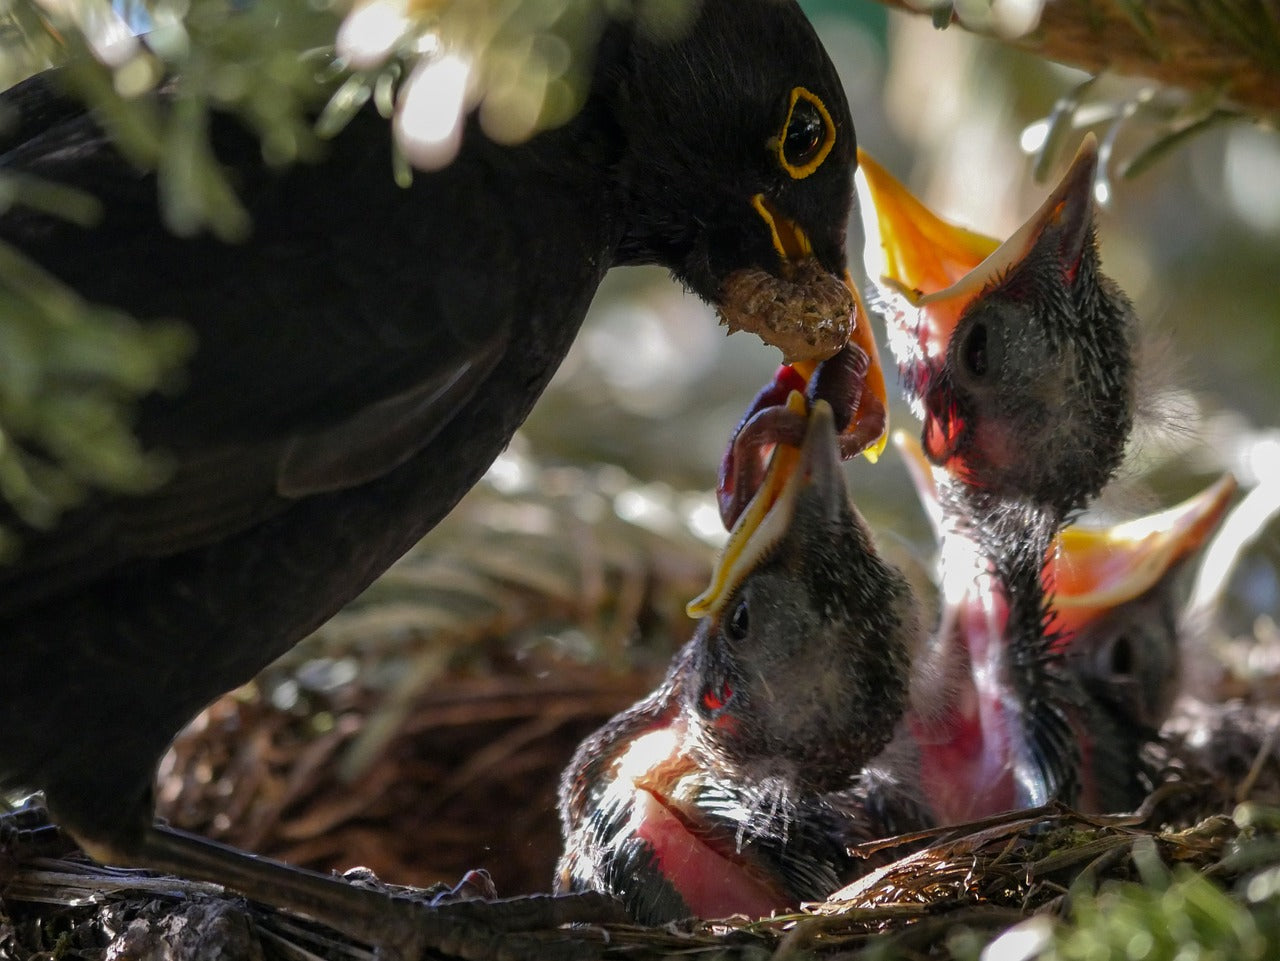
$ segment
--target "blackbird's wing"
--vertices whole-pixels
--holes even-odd
[[[84,105],[75,98],[66,94],[53,78],[56,71],[48,71],[29,78],[0,93],[0,156],[31,141],[60,123],[84,114]]]
[[[159,490],[141,497],[97,494],[48,532],[25,529],[7,506],[0,508],[0,519],[22,532],[22,552],[15,566],[0,567],[0,614],[82,583],[131,558],[163,556],[195,548],[235,534],[287,509],[296,498],[336,492],[376,480],[428,446],[477,389],[502,352],[497,342],[489,351],[401,393],[358,409],[345,419],[269,441],[202,448],[193,446],[173,456],[173,475]]]
[[[174,467],[166,485],[148,496],[96,496],[47,533],[22,528],[23,552],[16,564],[0,569],[0,614],[86,582],[131,558],[172,554],[224,539],[288,508],[298,498],[348,489],[381,477],[426,447],[478,390],[507,350],[517,282],[493,277],[493,263],[513,263],[516,238],[497,230],[460,230],[458,225],[503,224],[502,204],[472,172],[458,170],[419,180],[406,192],[392,183],[388,125],[376,116],[360,116],[320,163],[278,172],[263,167],[257,141],[226,118],[216,118],[211,137],[254,220],[253,236],[244,244],[172,236],[159,217],[156,179],[129,166],[84,111],[70,111],[40,77],[2,95],[45,106],[21,111],[24,137],[0,157],[0,166],[88,190],[104,203],[104,218],[90,230],[18,207],[0,217],[0,241],[11,243],[91,301],[118,307],[141,319],[180,318],[192,328],[198,344],[181,386],[143,399],[136,430],[145,448],[164,452]],[[0,508],[0,521],[16,523],[8,508]]]

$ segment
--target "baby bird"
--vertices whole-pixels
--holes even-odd
[[[928,460],[941,469],[936,482],[942,546],[939,576],[943,600],[934,638],[944,686],[952,670],[947,651],[963,652],[969,696],[960,713],[970,728],[962,741],[966,753],[927,762],[924,769],[944,772],[930,801],[945,819],[1080,797],[1081,749],[1069,711],[1079,685],[1063,670],[1042,570],[1053,539],[1067,518],[1100,491],[1121,461],[1133,418],[1135,317],[1127,297],[1099,271],[1091,189],[1097,161],[1096,143],[1089,137],[1058,186],[1035,214],[1003,244],[941,221],[869,157],[860,158],[876,212],[887,271],[880,286],[891,338],[909,400],[923,421],[922,446]]]
[[[860,163],[875,206],[887,268],[881,287],[892,347],[910,401],[923,422],[922,443],[930,462],[946,469],[981,524],[1009,516],[1020,525],[1019,507],[1034,507],[1056,524],[1099,492],[1120,464],[1133,419],[1135,315],[1127,296],[1100,270],[1091,193],[1097,162],[1096,140],[1089,136],[1060,183],[1033,216],[1003,244],[940,221],[872,159],[860,154]]]
[[[1151,788],[1139,759],[1142,745],[1155,738],[1177,691],[1179,678],[1180,573],[1223,518],[1237,486],[1229,475],[1174,508],[1107,528],[1068,526],[1054,537],[1041,568],[1038,596],[1030,601],[1044,612],[1040,636],[1031,641],[1014,633],[1024,601],[992,587],[991,568],[971,540],[959,536],[940,499],[934,472],[918,445],[901,433],[894,435],[943,548],[939,563],[943,613],[918,675],[933,679],[909,712],[907,724],[919,767],[916,780],[938,823],[965,820],[1046,801],[1072,785],[1070,800],[1084,811],[1132,810]],[[1029,646],[1040,659],[1020,655]]]
[[[617,895],[637,920],[654,923],[687,916],[763,915],[821,897],[838,887],[848,868],[837,816],[823,796],[847,786],[889,740],[906,707],[909,655],[922,631],[914,598],[903,576],[881,559],[844,483],[836,424],[830,405],[794,393],[786,407],[808,423],[800,449],[779,443],[759,490],[730,536],[710,589],[689,608],[703,619],[693,639],[675,658],[662,687],[583,742],[562,781],[560,805],[566,849],[558,870],[558,891],[594,889]]]

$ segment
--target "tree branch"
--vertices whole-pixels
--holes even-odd
[[[1037,29],[1019,38],[996,38],[1041,56],[1094,72],[1107,70],[1120,74],[1147,77],[1166,85],[1192,89],[1220,89],[1223,96],[1258,114],[1280,113],[1280,2],[1276,0],[1151,0],[1047,0]],[[930,12],[903,0],[880,0],[887,5],[922,15]]]

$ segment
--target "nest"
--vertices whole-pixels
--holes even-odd
[[[560,844],[555,798],[559,776],[580,740],[649,691],[694,626],[682,608],[708,577],[708,548],[688,535],[673,536],[621,521],[607,506],[607,495],[583,495],[596,484],[569,472],[540,477],[537,491],[521,497],[482,488],[359,599],[248,686],[214,703],[177,740],[160,768],[158,812],[172,823],[250,851],[320,870],[367,867],[386,882],[418,886],[455,882],[470,868],[485,866],[503,896],[548,891]]]
[[[248,686],[216,702],[180,736],[162,765],[158,809],[172,823],[256,852],[320,870],[368,869],[387,884],[452,886],[472,868],[486,868],[503,897],[548,890],[560,844],[555,798],[559,775],[580,739],[649,690],[692,628],[682,604],[706,582],[709,549],[674,524],[676,501],[655,504],[656,529],[620,521],[609,508],[609,478],[552,475],[524,494],[481,489],[363,597]],[[1085,816],[1054,806],[876,843],[864,853],[900,857],[801,913],[763,920],[692,923],[653,929],[610,923],[522,934],[517,954],[530,957],[666,957],[676,953],[752,958],[778,953],[972,959],[997,936],[1019,957],[1166,957],[1161,945],[1202,945],[1224,957],[1267,957],[1280,950],[1280,812],[1280,767],[1274,742],[1280,714],[1255,704],[1220,705],[1185,699],[1153,752],[1168,773],[1140,811],[1130,816]],[[369,950],[324,928],[233,897],[215,886],[98,867],[75,854],[0,864],[0,956],[8,958],[368,958]]]

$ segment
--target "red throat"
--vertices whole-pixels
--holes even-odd
[[[736,914],[757,917],[796,907],[796,902],[753,861],[750,849],[740,851],[728,829],[721,833],[704,827],[697,810],[686,811],[679,797],[683,781],[695,773],[697,768],[682,748],[685,732],[681,721],[668,721],[635,738],[616,762],[617,786],[630,793],[633,808],[624,832],[650,846],[655,867],[697,917],[720,918]]]
[[[679,894],[694,915],[707,919],[728,917],[737,914],[753,917],[765,917],[776,911],[794,908],[795,904],[780,888],[759,876],[735,852],[723,852],[706,839],[700,837],[655,793],[637,785],[632,826],[633,835],[650,845],[658,869]]]
[[[946,617],[938,632],[949,639],[955,682],[943,711],[936,717],[911,716],[911,731],[919,746],[922,789],[940,823],[954,823],[1011,810],[1019,801],[1013,761],[1016,733],[1011,722],[1000,672],[1004,654],[1004,629],[1008,614],[1002,597],[990,589],[990,579],[983,576],[973,588],[974,594]]]

